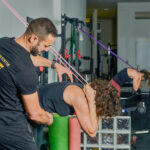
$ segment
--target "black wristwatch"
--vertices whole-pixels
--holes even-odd
[[[52,69],[55,69],[55,66],[56,62],[57,61],[53,60],[51,66]]]

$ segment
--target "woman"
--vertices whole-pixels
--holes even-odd
[[[82,128],[89,136],[94,137],[98,128],[99,120],[99,116],[114,116],[119,115],[120,109],[119,101],[120,91],[120,86],[125,82],[131,82],[133,79],[133,89],[137,91],[140,86],[141,81],[143,78],[143,74],[135,70],[130,68],[126,68],[121,71],[116,75],[112,78],[110,82],[98,79],[84,86],[78,83],[62,82],[53,83],[45,85],[40,87],[38,91],[39,95],[40,104],[42,108],[49,112],[55,112],[59,114],[61,116],[71,115],[75,112],[79,122]]]

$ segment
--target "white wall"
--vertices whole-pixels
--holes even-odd
[[[150,12],[150,3],[118,3],[118,55],[125,60],[131,65],[134,67],[138,66],[137,65],[136,54],[136,47],[138,39],[149,39],[150,37],[150,19],[135,19],[135,12]],[[118,71],[125,67],[127,67],[127,65],[118,60]],[[141,57],[141,59],[145,59],[143,58]],[[150,49],[149,50],[150,52]]]
[[[86,0],[62,0],[62,13],[65,13],[67,16],[75,18],[79,18],[81,20],[85,20],[86,18]]]
[[[45,1],[39,0],[7,0],[7,2],[22,16],[25,20],[27,16],[29,16],[33,18],[43,17],[47,17],[54,21],[54,16],[52,12],[53,8],[52,4],[52,0],[43,0]],[[16,36],[16,37],[21,35],[25,30],[25,28],[11,12],[3,5],[1,1],[0,2],[0,27],[1,25],[0,32],[0,37],[5,36]]]

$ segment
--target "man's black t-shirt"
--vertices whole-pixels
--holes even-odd
[[[21,98],[21,94],[31,94],[37,91],[37,74],[35,70],[35,68],[30,58],[30,53],[21,46],[15,42],[14,38],[9,38],[5,37],[7,38],[0,38],[0,124],[10,124],[15,121],[20,121],[21,119],[25,119],[25,117],[23,117],[25,113],[24,107]]]

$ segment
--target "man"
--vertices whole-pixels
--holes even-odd
[[[31,56],[34,55],[38,55],[42,50],[47,51],[54,41],[56,37],[57,32],[55,27],[53,23],[49,19],[45,18],[39,18],[31,22],[23,35],[16,39],[12,38],[1,38],[0,41],[0,149],[3,150],[7,149],[16,150],[36,150],[35,142],[34,141],[28,118],[33,121],[37,123],[49,125],[53,122],[53,118],[51,114],[40,107],[39,102],[37,90],[37,74],[35,70],[35,66],[44,66],[51,67],[55,67],[61,82],[61,74],[66,73],[72,81],[72,75],[70,71],[64,67],[58,64],[46,59],[39,56]]]
[[[120,86],[121,86],[126,82],[131,82],[133,79],[133,89],[137,91],[140,86],[141,80],[143,80],[143,74],[131,68],[126,68],[121,71],[116,75],[114,76],[110,82],[97,79],[86,85],[82,85],[78,83],[63,82],[59,83],[53,83],[43,86],[42,86],[38,89],[40,104],[42,108],[49,112],[55,112],[59,114],[60,116],[64,116],[73,114],[75,112],[77,116],[79,122],[82,128],[89,136],[94,137],[98,128],[99,120],[99,116],[115,116],[119,114],[120,110],[119,98],[120,92]]]

